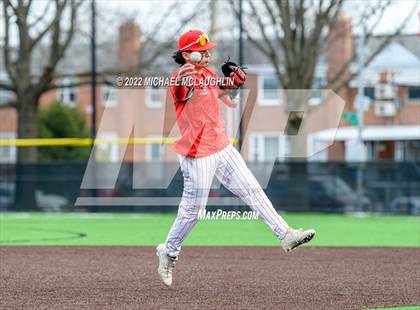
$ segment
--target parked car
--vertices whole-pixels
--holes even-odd
[[[6,182],[0,182],[0,211],[5,211],[14,203],[15,189],[15,185],[14,183]]]
[[[411,197],[401,196],[402,197],[397,197],[391,202],[390,207],[390,211],[393,213],[399,214],[403,214],[420,215],[420,197],[416,197],[416,196]]]
[[[40,190],[36,190],[35,193],[35,200],[37,205],[42,211],[49,212],[58,212],[63,211],[63,209],[69,205],[69,203],[68,199],[62,196],[55,194],[46,193]]]
[[[342,212],[369,211],[372,204],[371,199],[362,193],[359,197],[357,192],[350,187],[344,180],[336,176],[318,176],[309,178],[309,198],[310,206],[312,211],[332,211],[335,209]]]
[[[309,211],[324,212],[345,212],[370,211],[372,204],[371,199],[364,194],[359,197],[358,193],[354,190],[342,179],[336,176],[324,175],[326,176],[310,176],[307,185],[307,190]],[[293,202],[289,201],[289,183],[288,179],[278,179],[271,182],[266,191],[276,209],[285,210],[302,210],[299,206],[293,205]],[[361,203],[361,209],[358,208]]]

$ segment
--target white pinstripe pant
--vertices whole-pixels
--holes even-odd
[[[229,144],[226,148],[216,153],[204,157],[194,158],[178,155],[184,179],[184,187],[182,199],[179,206],[177,217],[168,234],[165,244],[167,253],[172,256],[177,256],[181,249],[181,245],[198,220],[198,216],[200,212],[204,212],[212,182],[215,175],[222,184],[234,194],[241,198],[252,210],[258,212],[259,215],[279,239],[282,239],[288,227],[287,223],[276,211],[258,182],[252,173],[247,167],[243,159],[238,151],[233,146]]]

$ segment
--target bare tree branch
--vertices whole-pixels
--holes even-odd
[[[366,59],[362,67],[357,70],[350,75],[347,79],[344,79],[334,86],[334,84],[337,80],[343,73],[348,67],[351,63],[355,61],[357,57],[357,53],[354,53],[352,58],[345,63],[337,73],[330,80],[326,86],[326,88],[332,88],[336,92],[345,86],[353,79],[358,75],[359,75],[361,70],[363,69],[396,37],[401,34],[402,31],[405,27],[408,22],[415,12],[414,8],[405,18],[393,33],[390,35],[385,36],[385,39],[378,46]],[[366,40],[374,35],[371,32],[366,38]]]
[[[28,1],[25,5],[24,3],[25,10],[25,14],[28,15],[30,9],[33,2],[33,0],[28,0]]]
[[[306,40],[307,44],[300,50],[303,52],[302,63],[305,61],[306,65],[304,69],[303,80],[303,84],[304,88],[310,88],[312,85],[312,81],[314,77],[315,70],[319,56],[322,42],[321,37],[324,28],[331,24],[331,20],[335,19],[338,15],[342,8],[343,0],[334,0],[330,2],[325,11],[319,11],[316,16],[316,20],[314,30],[311,32]]]
[[[375,6],[373,10],[371,12],[371,16],[367,16],[366,19],[367,20],[372,16],[376,14],[378,14],[378,15],[377,19],[367,31],[367,33],[373,33],[373,32],[381,21],[386,9],[390,6],[391,2],[391,0],[389,0],[385,2],[380,2],[379,6],[377,7]],[[365,23],[366,22],[362,23],[365,24]]]
[[[10,56],[11,52],[10,45],[10,39],[9,35],[10,31],[10,17],[8,12],[8,8],[10,5],[10,1],[8,0],[4,0],[3,2],[4,24],[5,33],[3,51],[4,59],[6,70],[9,76],[9,77],[14,84],[16,84],[16,73],[15,68],[12,66],[12,62]]]
[[[57,16],[55,16],[55,18],[43,29],[45,30],[40,31],[40,33],[32,39],[30,44],[30,48],[32,48],[49,32],[57,21],[56,22]],[[41,15],[33,24],[35,24],[45,16]],[[46,6],[45,13],[47,10],[51,2],[48,2],[48,3]]]
[[[63,57],[65,51],[68,47],[72,39],[74,34],[77,12],[78,9],[82,3],[82,1],[79,1],[71,0],[71,13],[70,24],[70,28],[67,33],[67,37],[61,47],[60,52],[60,57]]]
[[[66,1],[60,3],[56,0],[56,16],[53,23],[52,29],[53,33],[52,38],[50,49],[50,56],[48,64],[44,69],[43,73],[38,81],[37,86],[38,92],[42,92],[48,88],[53,78],[53,71],[57,64],[62,58],[72,39],[74,34],[75,22],[77,11],[82,2],[70,0],[70,27],[67,33],[67,37],[65,38],[63,43],[60,42],[61,36],[63,32],[61,28],[61,18],[67,3]]]
[[[36,25],[40,22],[45,18],[47,17],[47,13],[49,10],[50,6],[52,2],[50,1],[48,1],[45,6],[44,10],[43,11],[33,22],[28,25],[29,28],[31,28]]]
[[[19,17],[18,16],[18,11],[16,7],[14,6],[13,5],[10,1],[11,0],[4,0],[4,3],[5,1],[7,5],[12,9],[15,14],[15,16]]]
[[[327,42],[332,43],[346,35],[347,33],[346,29],[341,30],[343,31],[337,31],[331,32],[333,31],[328,31],[324,39],[322,40],[326,43]],[[343,0],[339,7],[337,7],[337,8],[330,19],[330,22],[328,26],[330,30],[333,26],[335,21],[336,21],[338,17],[341,13],[342,6],[345,2]],[[325,53],[327,51],[328,45],[328,44],[321,45],[321,46],[319,54]]]
[[[248,1],[251,8],[252,12],[256,18],[257,24],[261,33],[263,37],[263,40],[268,49],[269,50],[265,52],[266,56],[270,58],[274,66],[274,71],[275,69],[276,74],[283,85],[285,85],[287,82],[283,74],[281,73],[280,68],[278,61],[278,55],[277,50],[273,45],[272,41],[268,36],[266,32],[265,27],[262,22],[261,18],[258,14],[257,10],[252,1]],[[254,39],[249,39],[255,44],[256,40]],[[247,36],[250,37],[250,35],[247,31]],[[281,42],[280,38],[277,39]],[[264,51],[263,47],[261,50]]]
[[[51,24],[46,25],[36,37],[31,39],[30,28],[28,25],[28,20],[29,12],[34,0],[17,0],[12,4],[10,0],[3,0],[3,4],[5,32],[3,49],[5,66],[9,77],[9,81],[0,83],[0,88],[13,91],[16,96],[16,101],[13,105],[7,104],[7,106],[13,106],[17,109],[18,119],[18,128],[17,133],[19,138],[33,138],[37,136],[37,114],[40,96],[48,90],[59,86],[52,83],[53,77],[58,62],[63,58],[65,51],[69,45],[74,33],[77,10],[81,2],[73,0],[51,0],[55,5],[55,9]],[[34,47],[47,33],[51,33],[50,53],[46,60],[47,64],[38,79],[32,72]],[[36,160],[36,148],[32,147],[18,150],[18,161],[25,160]],[[16,53],[13,53],[10,44],[10,35],[12,26],[16,27],[19,37]],[[63,29],[62,25],[69,10],[70,25],[67,32]],[[11,24],[11,18],[14,18],[14,24]],[[85,84],[90,83],[90,81],[84,81]],[[15,56],[12,62],[12,55]]]
[[[133,67],[125,69],[117,68],[113,68],[99,72],[98,75],[103,77],[109,75],[130,75],[134,73],[139,73],[139,70],[142,71],[149,67],[154,63],[156,59],[156,55],[161,53],[173,46],[174,41],[173,39],[176,35],[182,28],[187,23],[198,16],[199,12],[198,8],[202,7],[203,3],[198,3],[195,9],[193,9],[193,13],[181,20],[178,27],[173,30],[167,37],[172,38],[163,42],[159,42],[156,49],[150,52],[150,56],[142,60],[138,66]],[[79,72],[75,74],[53,74],[50,76],[49,83],[46,78],[48,70],[51,66],[49,64],[44,70],[43,74],[41,75],[40,80],[44,81],[43,83],[45,90],[67,87],[72,87],[89,84],[91,80],[86,80],[82,82],[78,82],[70,84],[64,86],[58,83],[54,83],[53,81],[64,77],[76,75],[80,77],[89,77],[91,73],[89,70],[85,72]],[[115,84],[106,81],[102,84],[113,85]],[[100,85],[103,82],[99,82]]]
[[[296,64],[297,66],[295,55],[296,55],[294,50],[292,29],[290,27],[291,21],[290,17],[291,17],[290,5],[288,0],[284,1],[276,0],[275,2],[277,6],[280,15],[281,21],[281,25],[283,32],[284,36],[281,42],[283,49],[286,62],[287,82],[283,84],[283,88],[289,88],[290,82],[294,77],[294,72],[296,72]]]
[[[320,0],[311,4],[304,0],[262,0],[263,7],[270,22],[269,26],[263,23],[263,17],[255,4],[251,1],[249,2],[252,17],[255,21],[262,38],[257,40],[252,32],[248,29],[244,30],[249,41],[259,50],[269,58],[284,88],[310,88],[315,75],[315,70],[320,54],[324,52],[325,42],[331,43],[336,39],[331,37],[332,33],[338,37],[345,34],[330,31],[326,32],[327,27],[331,30],[342,9],[344,0]],[[373,31],[378,24],[391,1],[387,0],[364,11],[361,18],[364,25],[373,18],[373,22],[369,27],[366,39],[370,40],[373,35]],[[328,86],[338,83],[340,88],[347,84],[358,72],[353,73],[349,78],[343,78],[344,73],[356,58],[354,51],[351,56],[328,81]],[[400,34],[405,25],[415,10],[406,17],[396,32],[386,38],[366,59],[366,65],[396,36]],[[285,69],[284,73],[278,70],[278,47],[272,43],[277,41],[283,50]],[[273,30],[274,35],[267,36],[268,29]],[[238,15],[237,9],[232,5],[233,12]],[[316,2],[318,7],[313,9]],[[274,3],[275,9],[270,5]]]
[[[279,23],[277,19],[274,14],[275,10],[275,8],[272,8],[269,3],[268,0],[263,0],[263,3],[266,10],[266,12],[269,16],[270,17],[274,32],[276,41],[280,46],[281,42],[281,35],[279,27],[278,28]]]
[[[172,47],[174,43],[174,39],[184,26],[186,24],[187,24],[199,15],[201,12],[200,8],[202,8],[203,4],[202,2],[198,2],[196,6],[193,9],[191,14],[183,19],[179,22],[179,26],[172,31],[167,37],[168,39],[164,42],[158,45],[158,46],[155,50],[150,52],[150,56],[141,61],[139,67],[142,71],[143,70],[151,66],[156,60],[156,55],[160,54],[161,52],[166,50]],[[131,71],[129,68],[129,72],[134,72],[132,71],[139,68],[131,68]]]
[[[270,41],[267,45],[266,41],[261,42],[250,34],[252,33],[245,28],[243,30],[246,36],[247,41],[248,40],[259,50],[273,63],[273,67],[275,71],[276,76],[278,76],[282,84],[287,83],[283,79],[283,75],[281,71],[281,67],[279,63],[277,58],[278,56],[276,52],[273,53],[273,48],[269,49],[267,49],[267,46],[271,46],[271,42]],[[236,16],[237,17],[239,17],[239,12],[235,5],[235,2],[230,2],[230,5],[232,10]]]
[[[379,15],[377,19],[369,30],[367,30],[365,38],[367,44],[373,36],[373,32],[376,27],[381,19],[387,7],[392,2],[388,1],[383,5],[378,7]],[[352,57],[341,66],[336,75],[329,80],[337,80],[348,68],[351,63],[355,61],[357,54],[353,53]],[[332,38],[332,31],[329,31],[325,40],[323,41],[327,42],[327,41],[331,44],[337,40],[343,37],[346,33],[346,29],[342,29],[344,30],[335,32],[334,36]],[[370,15],[364,14],[364,22],[378,12],[374,10],[370,10]],[[326,51],[328,46],[327,43],[321,51],[321,53]],[[330,28],[334,27],[333,22],[330,26]],[[338,15],[337,13],[336,16],[333,20],[337,20],[336,19]]]
[[[143,40],[142,49],[145,49],[149,43],[150,42],[151,42],[153,38],[157,36],[157,35],[162,29],[166,30],[165,23],[166,22],[168,21],[168,17],[174,9],[180,5],[180,1],[179,0],[175,2],[162,14],[162,15],[160,19],[150,28],[152,29],[156,29],[157,33],[153,31],[152,31],[144,36]]]
[[[267,45],[260,42],[258,39],[254,38],[246,28],[243,29],[247,39],[259,50],[265,55],[265,56],[270,57],[271,51],[267,49]],[[239,17],[239,12],[235,5],[235,4],[239,2],[230,2],[231,8],[232,10],[235,14],[238,19]]]

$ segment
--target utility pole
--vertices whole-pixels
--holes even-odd
[[[96,137],[96,15],[95,0],[91,0],[91,99],[92,109],[91,128],[92,148],[93,152],[93,142]]]
[[[357,166],[356,185],[357,194],[358,198],[357,207],[357,211],[359,212],[363,211],[363,203],[362,199],[363,193],[363,169],[364,164],[363,162],[367,160],[366,155],[366,150],[365,146],[363,142],[363,126],[364,122],[363,117],[365,105],[364,90],[364,83],[363,79],[365,56],[365,29],[363,25],[361,34],[359,39],[357,48],[359,72],[358,79],[357,95],[356,98],[355,106],[357,114],[357,125],[358,129],[357,140],[357,152],[359,155],[359,162]]]
[[[95,147],[94,143],[96,136],[96,15],[95,0],[91,0],[91,103],[92,105],[91,134],[92,143],[91,148],[91,154],[94,161],[96,156],[95,151]],[[92,196],[95,197],[98,195],[95,187],[92,191]],[[96,167],[93,171],[95,180],[95,186],[96,184]],[[97,206],[95,205],[92,210],[93,212],[97,212]],[[94,163],[94,168],[97,165]]]
[[[243,65],[244,56],[243,53],[243,17],[242,19],[243,11],[243,0],[240,0],[239,3],[239,55],[238,53],[239,61],[239,65]]]
[[[238,17],[239,21],[239,33],[238,46],[239,50],[238,51],[238,57],[239,65],[242,66],[244,61],[243,46],[243,17],[242,19],[243,11],[243,0],[239,0],[239,13]],[[242,117],[243,119],[242,110],[243,110],[242,103],[242,96],[241,91],[239,91],[238,114],[239,114],[238,121],[239,122],[237,138],[238,138],[238,148],[239,152],[242,148],[243,140],[243,130]]]
[[[364,68],[362,68],[365,60],[365,50],[364,46],[365,38],[365,33],[364,28],[359,39],[358,44],[357,50],[358,54],[358,64],[359,68],[358,83],[356,101],[355,107],[356,109],[358,122],[357,123],[358,131],[357,140],[359,144],[363,144],[363,140],[362,133],[363,128],[364,96],[364,91],[363,72]]]
[[[218,0],[212,0],[210,3],[211,18],[210,31],[209,36],[210,34],[210,40],[213,41],[217,41],[217,26],[218,6]],[[213,60],[217,62],[219,58],[216,49],[215,49],[211,52]]]

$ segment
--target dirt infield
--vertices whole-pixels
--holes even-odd
[[[276,248],[236,247],[214,248],[185,248],[176,267],[173,288],[167,289],[159,282],[156,271],[157,261],[154,248],[132,247],[0,247],[0,308],[5,309],[271,309],[358,309],[370,307],[412,305],[420,305],[420,248],[303,248],[287,254]]]

